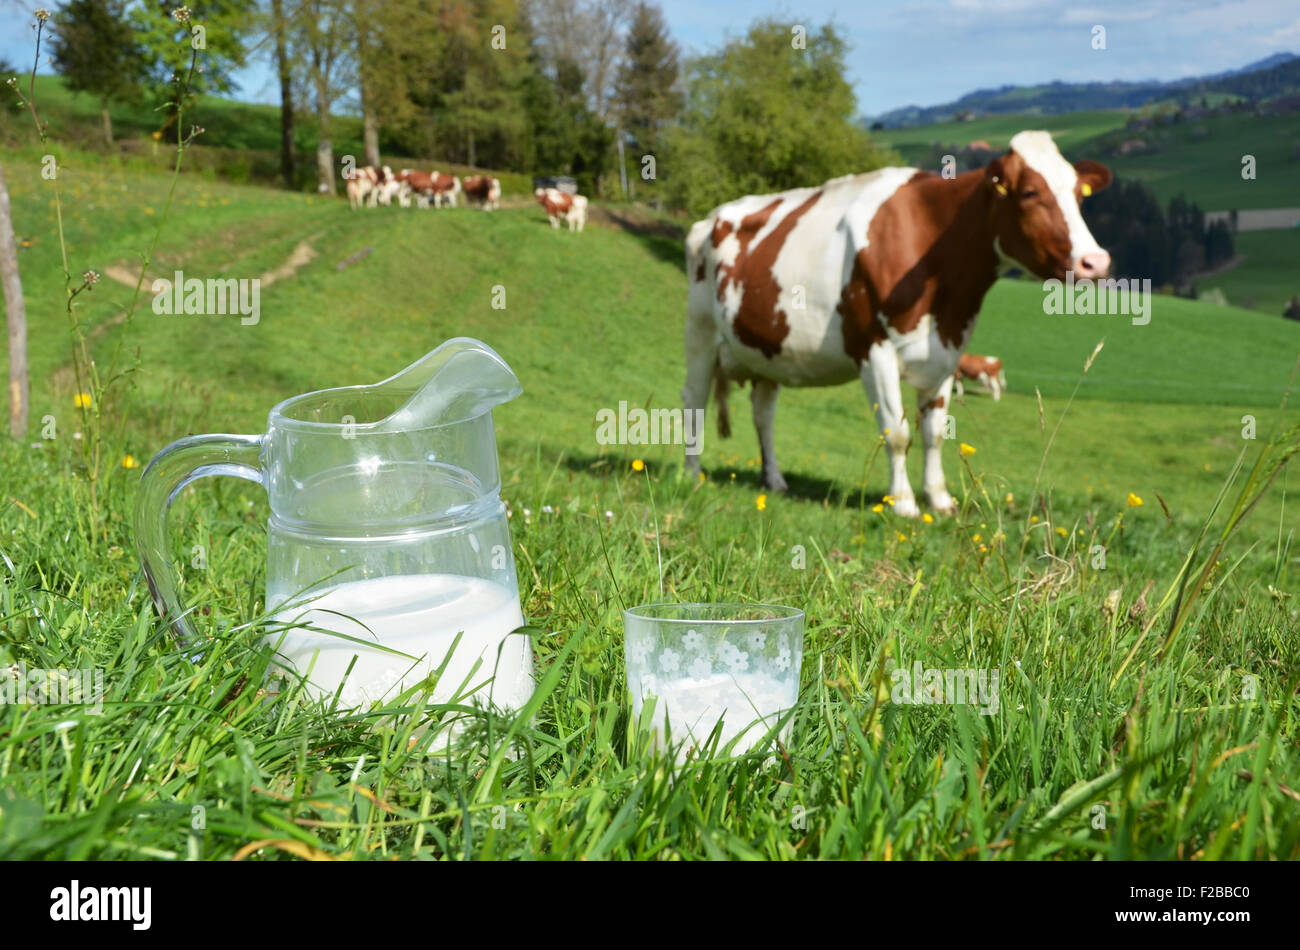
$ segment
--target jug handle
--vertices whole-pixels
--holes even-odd
[[[170,556],[167,523],[171,504],[180,492],[193,481],[209,476],[226,475],[264,484],[260,455],[264,440],[262,435],[209,434],[185,438],[171,443],[155,456],[141,474],[134,518],[135,535],[145,577],[160,616],[172,629],[183,649],[197,645],[201,639],[179,599],[178,578]]]

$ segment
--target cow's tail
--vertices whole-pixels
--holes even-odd
[[[714,376],[714,395],[717,408],[717,424],[719,437],[724,439],[732,436],[728,400],[730,389],[730,382],[722,368],[720,359],[715,363]]]

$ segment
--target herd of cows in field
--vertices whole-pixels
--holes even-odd
[[[346,192],[352,211],[363,207],[390,206],[395,198],[401,207],[410,207],[413,201],[418,209],[456,207],[461,201],[488,211],[499,209],[502,190],[500,180],[494,177],[483,175],[458,177],[451,174],[404,169],[394,173],[390,166],[363,166],[346,175]],[[552,227],[558,229],[562,220],[566,222],[570,231],[582,231],[586,222],[588,201],[586,197],[554,187],[537,187],[533,193],[546,211]]]

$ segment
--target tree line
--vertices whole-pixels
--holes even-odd
[[[855,121],[856,103],[844,66],[848,46],[839,32],[762,19],[716,52],[685,61],[658,6],[649,0],[214,0],[195,5],[192,20],[206,28],[201,70],[189,85],[195,93],[231,93],[235,69],[261,58],[278,84],[281,119],[281,178],[295,188],[305,173],[293,142],[305,123],[317,143],[312,177],[318,190],[334,192],[339,188],[334,125],[340,112],[361,116],[364,151],[357,163],[382,165],[384,155],[435,156],[440,161],[521,173],[573,176],[584,192],[605,197],[629,195],[696,212],[744,192],[816,183],[835,175],[872,169],[894,156],[875,147]],[[99,97],[106,143],[113,142],[109,103],[143,97],[163,104],[188,66],[187,26],[177,21],[167,0],[67,0],[52,17],[54,66],[70,87]]]

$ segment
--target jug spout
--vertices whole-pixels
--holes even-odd
[[[456,422],[473,418],[521,394],[522,388],[514,372],[497,352],[479,340],[459,336],[447,341],[407,368],[378,384],[376,389],[390,391],[397,395],[409,393],[409,397],[398,409],[375,425],[374,432],[401,431]]]

